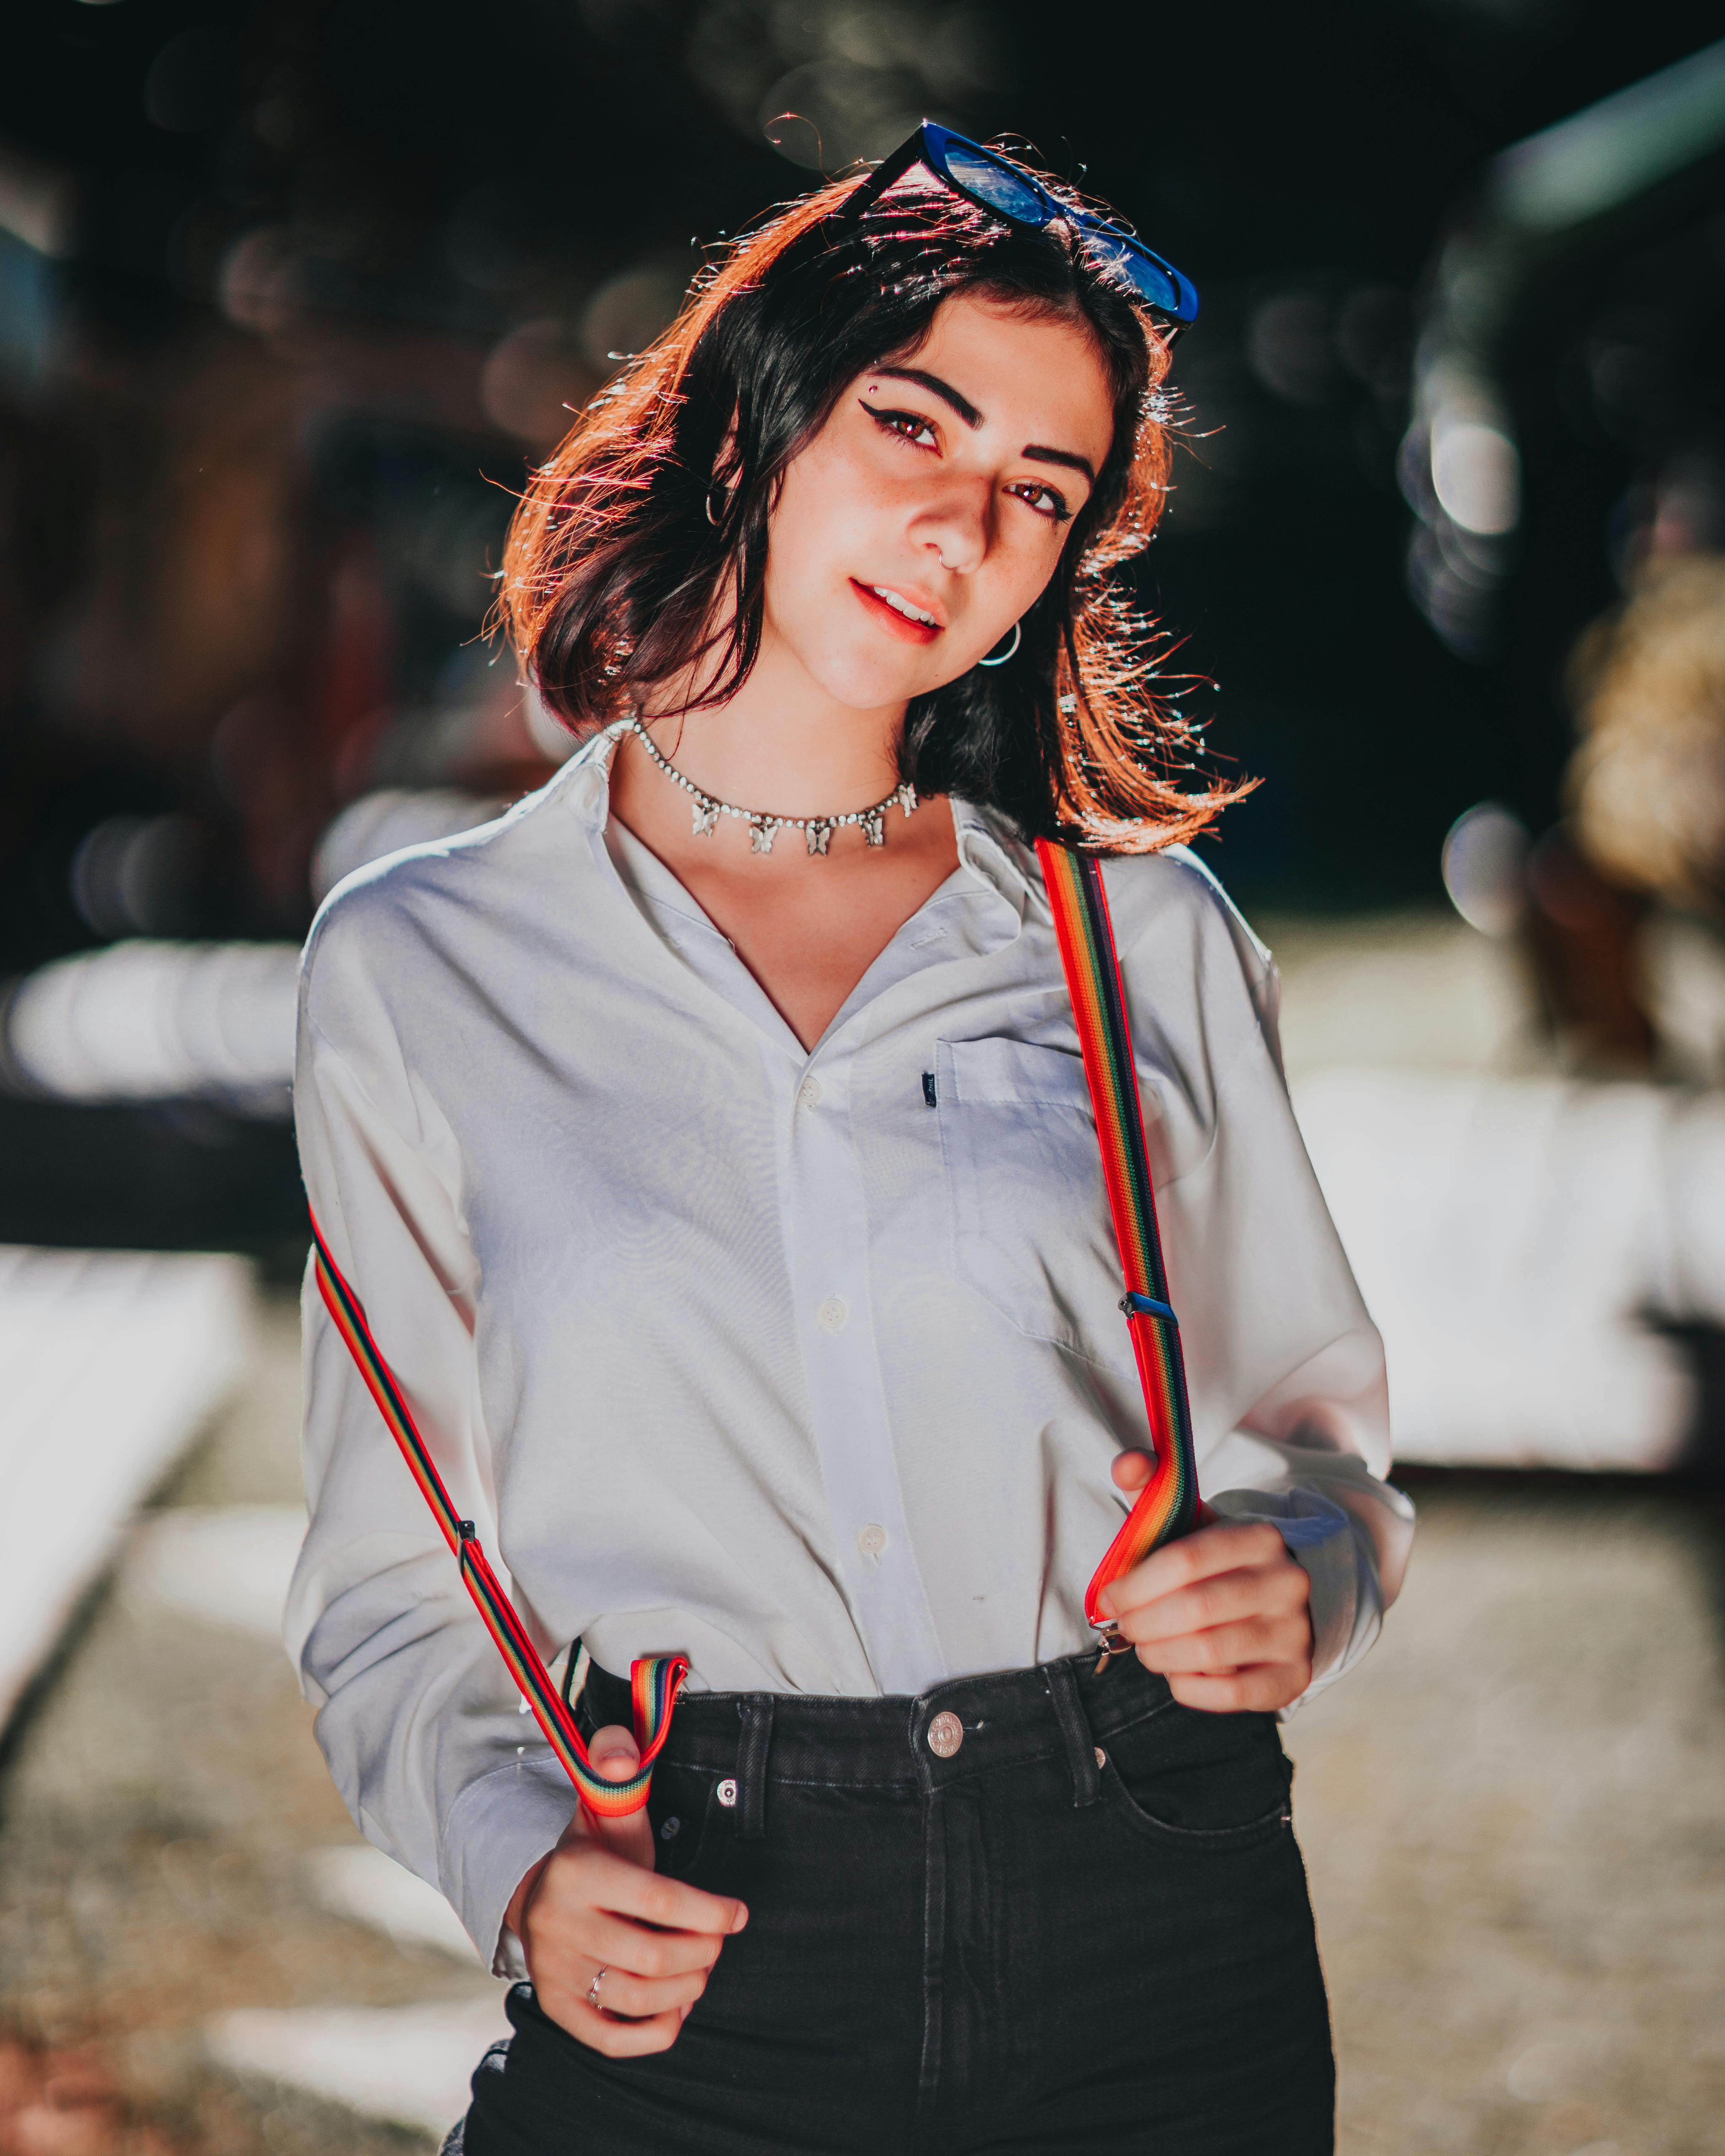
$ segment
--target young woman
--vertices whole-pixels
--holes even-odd
[[[1168,477],[1163,315],[1191,315],[1190,287],[1056,187],[929,126],[869,180],[834,182],[744,239],[528,488],[503,573],[508,623],[541,697],[587,744],[545,788],[481,831],[393,857],[332,895],[307,947],[297,1107],[313,1212],[464,1512],[501,1557],[540,1647],[589,1651],[578,1711],[602,1774],[634,1771],[626,1676],[635,1656],[683,1653],[693,1666],[644,1811],[609,1825],[575,1807],[322,1305],[308,1297],[305,1455],[313,1520],[290,1601],[290,1635],[334,1779],[366,1835],[445,1892],[511,1991],[514,2037],[475,2073],[465,2156],[936,2149],[1302,2156],[1332,2147],[1332,2074],[1325,2001],[1276,1718],[1365,1651],[1401,1573],[1411,1514],[1390,1489],[1382,1355],[1308,1168],[1280,1075],[1269,957],[1189,851],[1226,797],[1191,788],[1189,740],[1155,696],[1145,635],[1108,572],[1150,536]],[[1099,1662],[1083,1593],[1150,1465],[1076,1024],[1035,851],[1039,835],[1104,854],[1208,1516],[1108,1590],[1127,1653]]]

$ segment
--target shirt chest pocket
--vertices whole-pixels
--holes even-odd
[[[1119,1262],[1108,1214],[1095,1127],[1081,1059],[1076,1054],[1001,1037],[937,1044],[936,1088],[954,1268],[1019,1331],[1095,1358],[1099,1351],[1091,1336],[1118,1290]]]

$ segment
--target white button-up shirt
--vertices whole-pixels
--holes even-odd
[[[877,957],[814,1049],[806,1051],[720,932],[660,861],[609,817],[604,737],[496,824],[377,863],[337,887],[313,927],[303,972],[295,1114],[311,1207],[464,1515],[472,1518],[547,1654],[578,1638],[617,1673],[643,1653],[685,1652],[694,1688],[913,1695],[946,1678],[1030,1664],[1085,1646],[1084,1588],[1127,1509],[1109,1467],[1147,1435],[1078,1042],[1035,856],[993,818],[954,800],[959,865]],[[1383,1358],[1305,1155],[1279,1069],[1269,957],[1194,856],[1179,849],[1105,867],[1135,1041],[1172,1296],[1181,1318],[1202,1491],[1224,1512],[1274,1518],[1312,1578],[1318,1684],[1370,1645],[1412,1533],[1410,1508],[1379,1480],[1389,1464]],[[312,1522],[289,1599],[286,1634],[336,1784],[365,1834],[444,1892],[488,1953],[513,1887],[567,1824],[573,1799],[465,1593],[444,1543],[316,1292],[307,1292],[305,1459]]]

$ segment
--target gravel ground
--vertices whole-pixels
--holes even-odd
[[[1295,1799],[1332,1993],[1342,2087],[1342,2146],[1349,2156],[1697,2156],[1725,2148],[1725,1716],[1718,1631],[1725,1509],[1677,1488],[1543,1476],[1515,1483],[1431,1476],[1409,1481],[1423,1517],[1407,1585],[1371,1658],[1291,1723],[1287,1742],[1298,1763]]]
[[[300,1868],[306,1851],[358,1839],[328,1780],[286,1657],[264,1639],[199,1623],[109,1589],[91,1610],[35,1712],[13,1740],[0,1804],[0,2020],[25,2049],[13,2071],[53,2072],[64,2059],[100,2093],[79,2140],[41,2139],[41,2156],[131,2156],[144,2126],[157,2130],[141,2146],[178,2156],[401,2156],[425,2146],[420,2137],[368,2124],[296,2094],[234,2082],[206,2061],[201,2033],[206,2017],[239,2006],[382,2005],[491,1993],[493,1980],[430,1951],[415,1954],[318,1907]],[[283,1295],[269,1306],[254,1381],[162,1500],[202,1506],[299,1498],[297,1303]],[[38,2143],[8,2133],[0,2096],[0,2156],[37,2156]]]
[[[1298,1820],[1310,1866],[1337,2020],[1345,2156],[1700,2156],[1725,2145],[1725,1700],[1717,1648],[1725,1514],[1717,1502],[1666,1485],[1424,1476],[1414,1485],[1423,1521],[1408,1588],[1368,1662],[1291,1723]],[[484,1994],[490,1980],[434,1953],[412,1954],[317,1907],[300,1866],[305,1851],[355,1839],[328,1783],[285,1659],[262,1639],[218,1630],[111,1591],[96,1604],[11,1749],[0,1804],[0,2156],[404,2156],[429,2144],[277,2089],[233,2081],[207,2061],[199,2032],[207,2016],[236,2006],[379,2005]],[[253,1383],[161,1502],[203,1506],[296,1496],[295,1312],[285,1296],[271,1304]]]

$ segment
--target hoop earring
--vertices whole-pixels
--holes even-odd
[[[716,480],[711,483],[705,498],[705,515],[710,525],[717,529],[721,521],[721,516],[714,513],[714,499],[716,495],[723,504],[725,510],[728,511],[730,497],[722,491],[720,483]]]
[[[983,656],[977,663],[984,666],[996,666],[1005,664],[1015,655],[1020,645],[1022,635],[1022,620],[1014,623],[1011,635],[1011,642],[1004,649]]]

